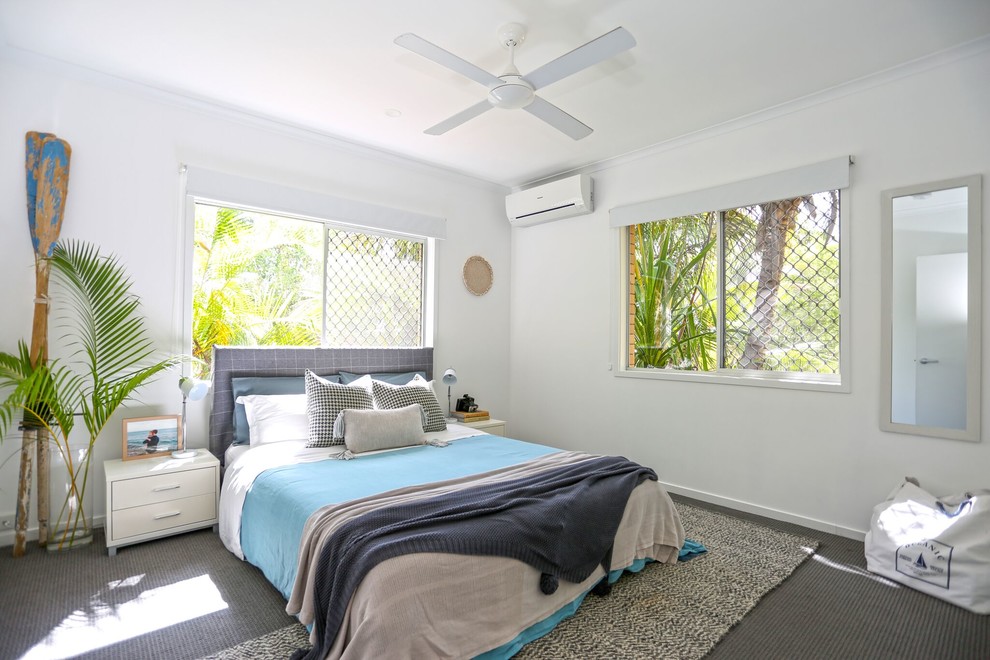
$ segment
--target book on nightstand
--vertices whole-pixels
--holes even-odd
[[[490,415],[488,411],[478,410],[479,411],[469,412],[455,411],[452,416],[459,421],[467,423],[472,422],[485,421],[490,419]]]

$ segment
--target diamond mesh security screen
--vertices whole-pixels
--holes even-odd
[[[425,241],[382,236],[336,229],[323,222],[198,203],[196,207],[193,267],[193,354],[199,359],[193,366],[196,377],[209,377],[212,346],[256,346],[421,347],[423,339]],[[324,255],[328,274],[324,279]]]
[[[326,306],[326,342],[328,346],[349,347],[405,347],[422,345],[423,319],[424,243],[416,240],[366,234],[328,227],[327,242]]]
[[[832,191],[799,198],[772,202],[726,212],[724,293],[725,313],[724,368],[832,374],[839,371],[839,214],[838,191]],[[730,232],[731,224],[738,224],[743,230]]]
[[[839,191],[829,191],[808,196],[717,212],[654,221],[629,227],[628,367],[714,372],[715,368],[833,374],[839,371]]]

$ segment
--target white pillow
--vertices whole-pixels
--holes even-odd
[[[346,384],[353,387],[360,387],[366,390],[369,394],[373,394],[373,384],[374,380],[370,374],[366,374]],[[421,387],[432,390],[433,385],[433,381],[428,381],[418,374],[415,374],[412,379],[407,382],[405,386],[414,386]],[[379,382],[395,386],[399,386],[387,381],[379,380]]]
[[[372,394],[372,377],[368,374],[366,374],[346,384],[352,387],[359,387],[365,389],[369,394]]]
[[[405,386],[412,386],[421,387],[425,389],[429,389],[438,399],[434,386],[435,381],[431,380],[427,380],[420,375],[416,374]]]
[[[236,402],[244,405],[249,431],[250,445],[253,446],[291,440],[305,440],[309,437],[306,411],[307,399],[306,394],[293,394],[291,395],[250,395],[237,397]]]

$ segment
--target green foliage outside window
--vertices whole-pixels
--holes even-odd
[[[193,273],[193,355],[201,360],[199,377],[208,375],[213,345],[320,345],[321,330],[322,224],[270,216],[233,209],[196,204]]]
[[[635,366],[709,371],[715,369],[716,343],[715,327],[716,317],[715,250],[717,242],[715,215],[711,213],[636,225],[632,229],[635,245],[635,260],[632,265],[635,294]]]
[[[633,297],[630,367],[709,371],[719,368],[837,374],[839,369],[839,267],[837,190],[744,208],[648,222],[630,227],[630,287]],[[719,313],[718,278],[722,276],[723,312]],[[718,324],[722,322],[722,361],[719,365]],[[719,253],[719,230],[723,238],[723,251]]]

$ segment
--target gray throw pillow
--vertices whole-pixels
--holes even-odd
[[[342,435],[348,451],[355,453],[425,444],[425,435],[422,427],[424,415],[421,405],[413,404],[402,408],[386,410],[368,410],[346,409],[341,412],[335,423],[335,435]]]

